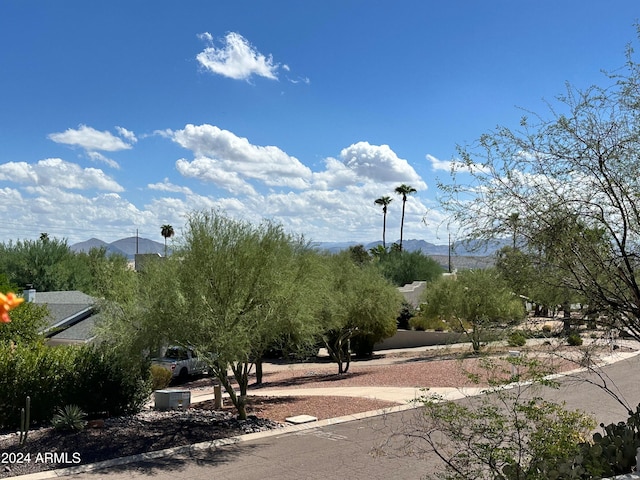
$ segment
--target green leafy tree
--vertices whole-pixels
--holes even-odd
[[[625,67],[608,76],[608,85],[591,87],[583,90],[568,86],[565,94],[558,97],[546,116],[523,117],[519,129],[502,127],[482,136],[476,144],[460,149],[460,162],[454,167],[452,184],[440,185],[444,193],[442,203],[465,232],[475,239],[503,238],[509,226],[504,212],[518,212],[518,239],[533,252],[540,251],[540,258],[560,272],[554,279],[587,301],[589,305],[607,315],[611,324],[618,323],[635,337],[640,339],[640,287],[638,283],[640,232],[640,210],[637,205],[640,194],[640,164],[637,159],[640,148],[639,122],[640,88],[640,67],[633,59],[633,50],[629,48]]]
[[[405,214],[405,208],[408,195],[418,192],[415,188],[405,184],[403,184],[395,188],[395,194],[401,195],[403,204],[402,205],[402,209],[401,224],[400,233],[399,250],[402,251],[403,241],[403,234]]]
[[[354,262],[358,264],[363,265],[368,263],[372,260],[370,253],[366,251],[363,245],[359,244],[360,245],[350,246],[348,250],[351,257]]]
[[[456,278],[442,278],[432,283],[425,291],[421,308],[421,314],[426,318],[436,318],[445,322],[454,330],[464,332],[471,342],[474,352],[478,352],[481,348],[484,334],[489,330],[505,325],[516,323],[524,318],[524,307],[518,296],[514,295],[511,290],[503,284],[497,272],[491,269],[484,270],[469,270],[458,273]]]
[[[388,196],[381,196],[373,202],[377,205],[382,206],[383,216],[383,234],[382,238],[383,242],[382,246],[386,249],[386,220],[388,208],[388,205],[392,202],[392,198]]]
[[[396,320],[402,304],[402,297],[395,287],[382,277],[374,266],[356,264],[345,252],[325,257],[327,267],[321,306],[318,311],[319,319],[324,332],[323,341],[332,359],[338,366],[338,373],[346,373],[349,369],[351,353],[351,343],[354,338],[370,347],[363,346],[363,350],[369,350],[375,343],[393,335],[396,331]]]
[[[203,354],[212,354],[212,367],[237,409],[240,418],[246,418],[246,398],[249,374],[255,362],[286,332],[311,339],[315,339],[313,316],[316,299],[313,293],[314,279],[314,255],[303,240],[286,234],[281,226],[268,222],[257,225],[230,219],[218,213],[194,213],[188,221],[183,248],[179,252],[180,262],[178,268],[181,296],[184,300],[180,330],[176,335],[182,342],[192,344]],[[226,374],[230,367],[239,386],[239,394],[236,393]]]
[[[417,281],[431,281],[437,278],[443,273],[443,269],[435,260],[419,251],[410,252],[397,250],[392,249],[390,252],[379,252],[377,266],[383,276],[397,286],[402,286]]]
[[[51,239],[45,234],[38,240],[27,240],[0,244],[0,270],[7,275],[11,283],[24,288],[25,285],[30,284],[40,291],[53,291],[75,289],[79,289],[82,284],[88,281],[88,272],[82,269],[82,265],[76,262],[76,257],[69,247],[66,240]]]
[[[135,297],[135,293],[138,287],[138,274],[130,267],[128,259],[123,255],[107,253],[106,248],[91,248],[88,253],[81,252],[76,254],[78,259],[89,272],[90,281],[82,290],[87,294],[110,301],[124,302]]]

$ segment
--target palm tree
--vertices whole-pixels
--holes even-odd
[[[161,234],[164,238],[165,242],[164,251],[165,249],[165,258],[167,255],[167,238],[171,238],[174,234],[174,230],[172,226],[167,224],[166,224],[161,227]]]
[[[402,195],[402,201],[403,201],[401,222],[400,237],[399,250],[402,251],[403,235],[403,230],[405,214],[405,206],[407,199],[407,195],[415,193],[417,190],[409,185],[403,184],[395,188],[395,193],[401,195]]]
[[[382,205],[383,215],[383,246],[386,250],[386,243],[385,239],[386,233],[386,224],[387,206],[392,202],[392,198],[388,196],[383,196],[377,199],[373,202],[377,205]]]

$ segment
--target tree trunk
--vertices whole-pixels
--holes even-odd
[[[263,360],[264,359],[260,358],[255,362],[256,374],[256,384],[260,386],[263,382]]]
[[[562,306],[563,310],[563,332],[567,333],[570,331],[571,327],[571,317],[570,306],[569,302],[565,302]]]

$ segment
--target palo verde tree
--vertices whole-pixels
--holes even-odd
[[[326,268],[323,289],[317,293],[322,294],[322,303],[317,312],[324,333],[322,338],[331,358],[338,366],[338,373],[345,373],[349,370],[351,351],[351,342],[355,339],[372,347],[375,343],[393,335],[396,331],[396,320],[402,304],[402,296],[394,286],[382,276],[373,264],[356,263],[348,252],[337,254],[325,256]]]
[[[244,221],[234,220],[215,212],[195,212],[189,218],[180,247],[168,260],[174,265],[178,285],[172,331],[174,340],[194,347],[202,356],[206,356],[215,375],[229,395],[241,419],[246,418],[246,399],[249,375],[254,365],[273,344],[286,337],[313,342],[317,337],[314,312],[318,296],[313,293],[316,283],[316,253],[310,250],[304,240],[285,233],[281,226],[266,221],[257,225]],[[240,390],[235,391],[227,373],[230,368]]]
[[[625,68],[607,76],[608,85],[591,87],[584,90],[569,86],[565,94],[558,97],[546,116],[523,117],[518,129],[503,127],[484,135],[473,145],[460,149],[460,161],[452,171],[453,183],[439,186],[443,192],[442,203],[469,237],[477,239],[505,238],[512,229],[511,215],[518,214],[518,236],[539,261],[555,269],[562,286],[585,298],[590,307],[599,309],[612,322],[618,322],[636,338],[640,339],[640,287],[638,283],[638,268],[640,264],[640,107],[640,67],[633,59],[633,51],[629,46]]]
[[[421,307],[421,314],[426,318],[433,317],[445,322],[452,330],[464,332],[470,340],[474,352],[478,352],[481,348],[484,336],[488,330],[516,323],[524,318],[524,307],[518,296],[514,295],[510,289],[506,287],[495,270],[491,269],[469,270],[458,273],[456,278],[441,278],[428,286],[423,295]]]
[[[403,250],[390,249],[392,251],[377,251],[375,256],[376,260],[376,264],[382,275],[395,285],[400,287],[415,281],[431,281],[435,279],[443,273],[443,269],[435,260],[419,251],[410,252]]]

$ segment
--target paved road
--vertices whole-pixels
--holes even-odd
[[[419,479],[428,471],[434,460],[429,458],[421,459],[398,455],[377,456],[370,453],[390,438],[392,434],[407,426],[415,417],[415,409],[402,412],[304,430],[294,433],[280,434],[187,455],[177,455],[144,463],[130,464],[99,471],[74,475],[72,480],[94,480],[104,478],[110,480],[137,479],[172,480],[176,478],[229,480],[298,479],[350,478],[355,479]],[[564,378],[559,390],[543,389],[541,393],[550,400],[566,402],[567,408],[578,408],[596,415],[599,421],[607,423],[626,419],[626,410],[601,389],[578,378]],[[619,395],[633,408],[640,402],[640,384],[638,377],[640,370],[640,355],[612,364],[604,369],[607,385],[616,387]],[[591,376],[590,380],[602,383],[601,379]],[[387,448],[393,454],[393,448]]]

